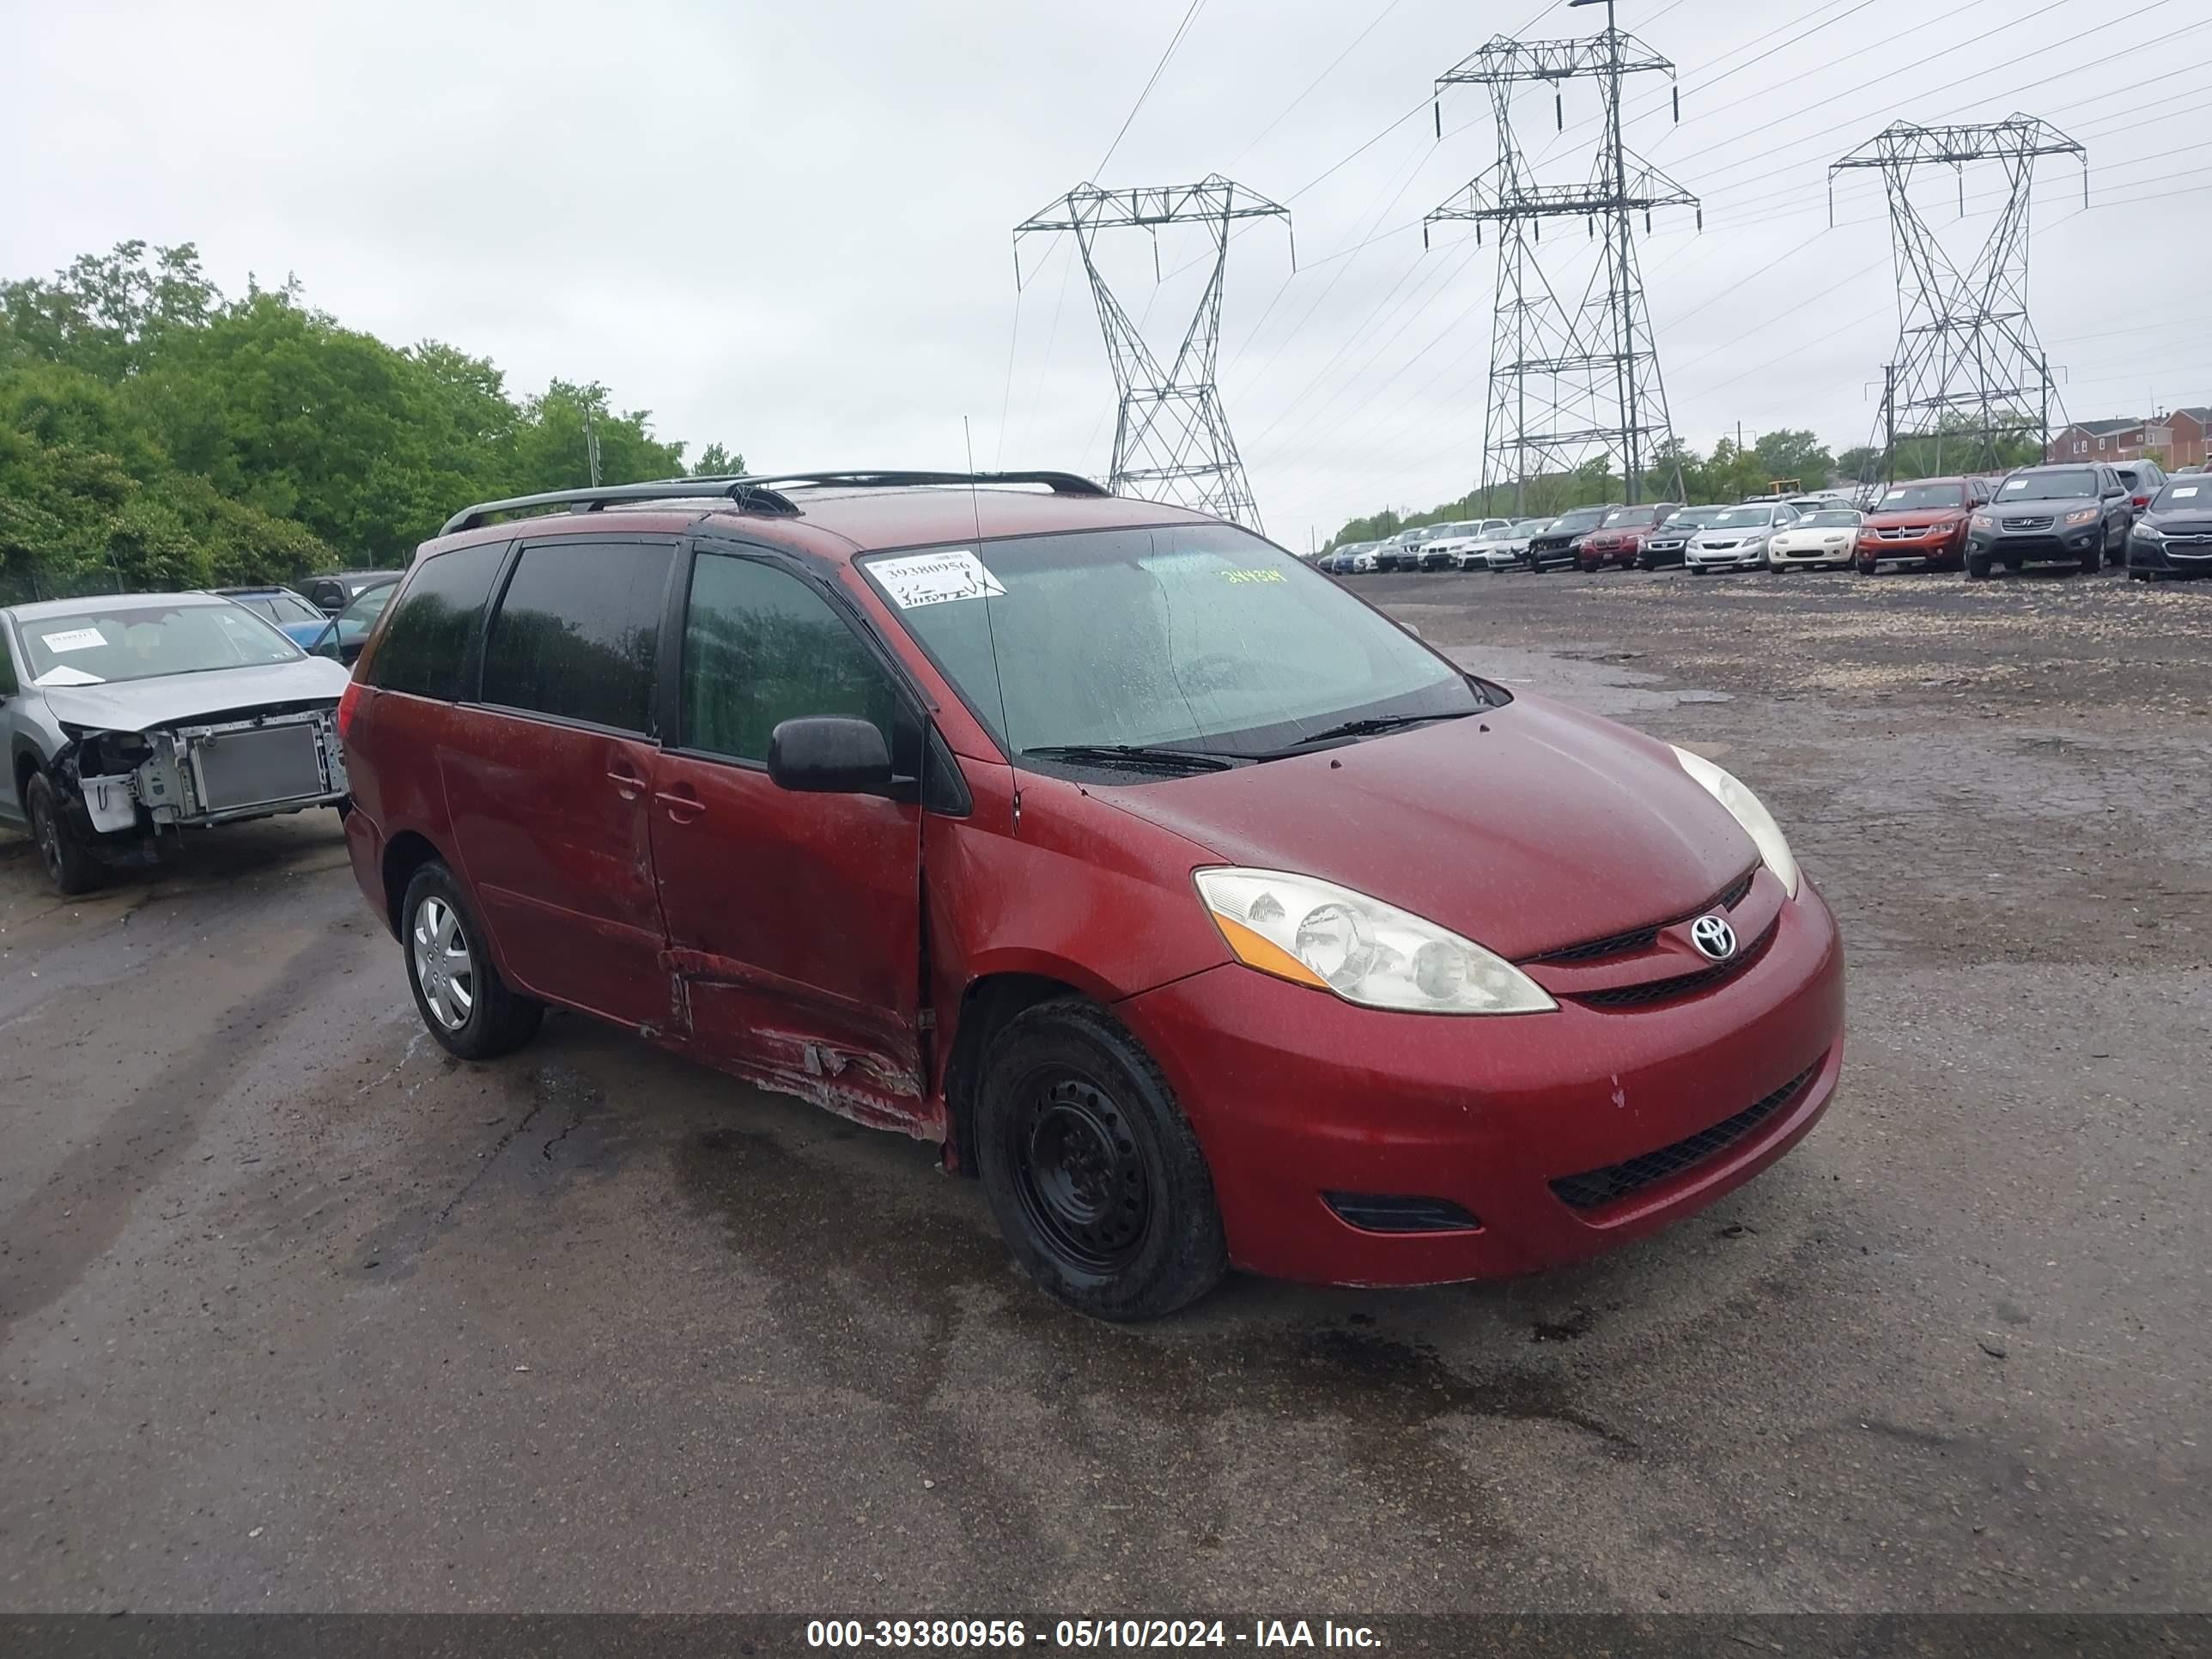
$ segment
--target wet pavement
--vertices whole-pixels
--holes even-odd
[[[939,1174],[928,1150],[757,1093],[580,1018],[555,1017],[533,1048],[483,1068],[454,1063],[420,1032],[393,945],[358,898],[330,814],[234,829],[163,876],[58,902],[19,839],[0,845],[0,1609],[740,1608],[808,1613],[1252,1610],[2177,1608],[2212,1603],[2212,1241],[2206,1124],[2212,1099],[2212,592],[2100,580],[1607,575],[1379,577],[1360,587],[1465,661],[1700,747],[1760,788],[1839,914],[1851,952],[1850,1051],[1838,1103],[1800,1150],[1704,1216],[1600,1262],[1540,1279],[1401,1294],[1317,1291],[1237,1279],[1184,1316],[1131,1331],[1064,1315],[1012,1273],[975,1185]]]

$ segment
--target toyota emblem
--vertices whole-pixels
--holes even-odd
[[[1691,942],[1702,955],[1716,962],[1726,961],[1735,953],[1738,945],[1731,926],[1718,915],[1699,917],[1692,926],[1690,931]]]

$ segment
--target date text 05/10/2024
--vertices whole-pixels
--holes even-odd
[[[826,1649],[999,1649],[1032,1646],[1073,1650],[1247,1647],[1262,1649],[1374,1649],[1383,1644],[1372,1626],[1324,1620],[1255,1619],[1243,1626],[1221,1620],[1112,1619],[1062,1619],[1033,1629],[1026,1620],[809,1620],[805,1636],[809,1647]]]

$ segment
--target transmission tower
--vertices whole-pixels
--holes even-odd
[[[1899,300],[1900,330],[1893,360],[1885,371],[1885,466],[1893,467],[1899,441],[1933,437],[1940,471],[1946,439],[1955,447],[1954,465],[1967,470],[1994,470],[2013,460],[2002,452],[2007,441],[2033,434],[2047,447],[2053,387],[2047,359],[2033,331],[2026,305],[2030,195],[2035,160],[2045,155],[2073,155],[2082,161],[2084,204],[2088,200],[2086,149],[2041,119],[2017,113],[1997,124],[1928,127],[1898,122],[1830,167],[1831,222],[1835,174],[1846,170],[1876,169],[1881,173],[1890,211]],[[1915,169],[1948,162],[1960,177],[1960,216],[1965,216],[1964,166],[1981,160],[2001,162],[2009,183],[2008,197],[1969,266],[1960,269],[1910,198],[1909,187]]]
[[[1109,486],[1115,492],[1189,506],[1257,530],[1261,522],[1218,395],[1216,372],[1228,242],[1236,221],[1274,216],[1289,224],[1289,210],[1216,173],[1195,185],[1108,191],[1086,182],[1014,229],[1018,292],[1022,283],[1021,239],[1034,233],[1073,232],[1096,302],[1119,398]],[[1102,231],[1135,228],[1153,232],[1156,280],[1158,228],[1185,223],[1202,224],[1210,233],[1213,250],[1211,273],[1170,368],[1164,368],[1110,289],[1095,258],[1095,244]]]
[[[1459,220],[1498,227],[1498,270],[1481,480],[1485,501],[1510,481],[1518,511],[1531,475],[1571,471],[1593,458],[1621,467],[1628,501],[1640,500],[1644,472],[1672,438],[1671,427],[1633,241],[1632,214],[1642,213],[1647,232],[1655,208],[1698,205],[1695,197],[1626,147],[1622,134],[1621,89],[1627,76],[1645,72],[1674,73],[1672,63],[1614,26],[1612,0],[1605,0],[1607,23],[1595,36],[1526,43],[1498,36],[1437,79],[1437,131],[1442,137],[1441,96],[1446,87],[1471,83],[1488,88],[1500,154],[1495,164],[1425,217],[1425,227]],[[1540,184],[1513,125],[1512,102],[1516,89],[1530,82],[1553,87],[1555,122],[1564,129],[1564,82],[1588,76],[1600,82],[1605,135],[1583,182]],[[1545,220],[1580,218],[1603,250],[1579,300],[1564,298],[1539,258]]]

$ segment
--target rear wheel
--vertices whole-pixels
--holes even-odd
[[[80,842],[65,818],[57,791],[45,773],[33,773],[27,783],[24,802],[32,833],[50,880],[61,896],[74,896],[93,890],[105,881],[106,868]]]
[[[494,965],[483,938],[448,868],[434,860],[420,867],[409,883],[402,904],[402,939],[412,992],[423,1024],[441,1045],[460,1058],[474,1060],[494,1059],[519,1048],[538,1031],[544,1006],[506,987]]]
[[[1195,1136],[1157,1065],[1109,1013],[1088,1001],[1071,999],[1042,1004],[1018,1015],[994,1038],[984,1062],[975,1115],[976,1154],[984,1191],[1009,1248],[1024,1270],[1050,1294],[1076,1310],[1110,1321],[1136,1321],[1164,1316],[1204,1295],[1227,1271],[1226,1246],[1207,1165]]]

